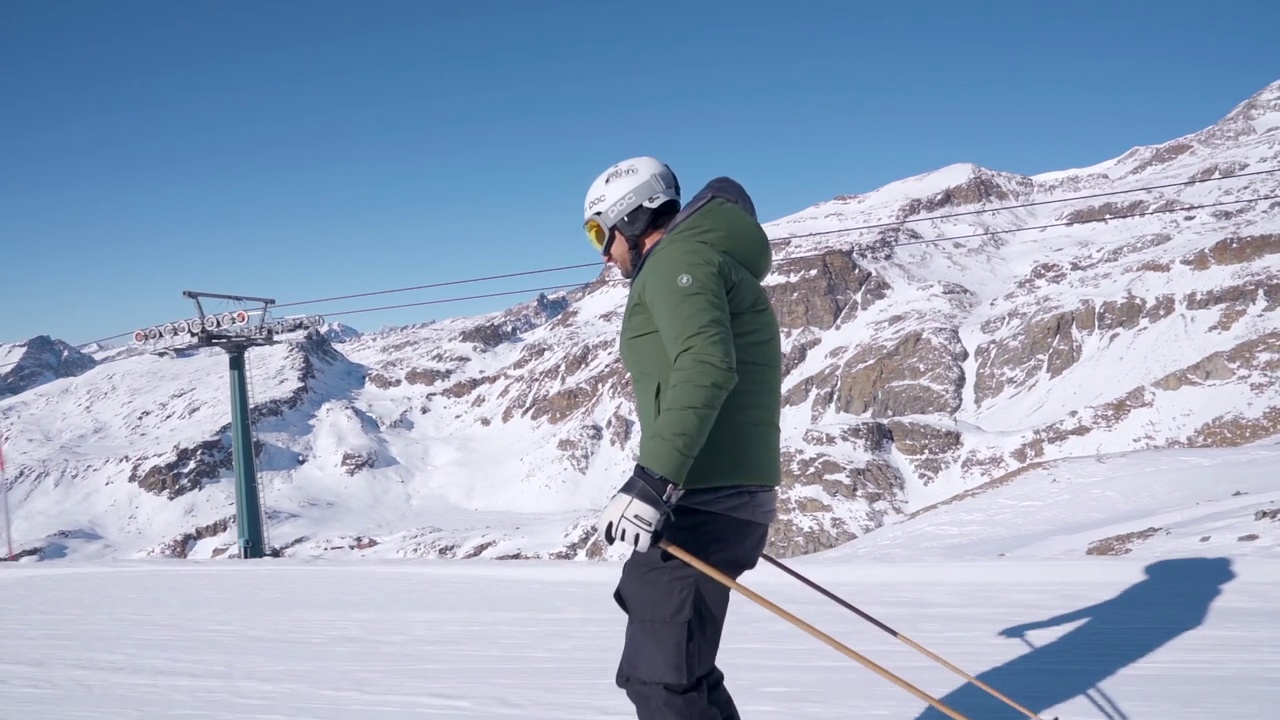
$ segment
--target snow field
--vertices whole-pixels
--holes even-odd
[[[619,568],[614,564],[525,561],[380,561],[132,562],[23,564],[0,570],[0,718],[55,720],[94,718],[245,718],[281,720],[520,717],[533,720],[635,717],[612,681],[624,620],[609,596]],[[1262,558],[1229,559],[1234,577],[1219,589],[1217,570],[1181,572],[1140,589],[1146,561],[1122,558],[1047,561],[873,562],[814,557],[788,563],[962,669],[994,675],[988,682],[1023,703],[1066,692],[1071,697],[1043,717],[1096,718],[1102,715],[1082,692],[1096,683],[1126,717],[1171,720],[1264,718],[1280,699],[1280,650],[1273,643],[1280,562]],[[721,660],[745,718],[942,718],[911,695],[735,593]],[[963,679],[766,564],[741,578],[748,586],[937,697],[964,685]],[[1111,607],[1085,622],[1027,632],[1036,649],[996,633],[1011,625],[1039,620],[1111,600]],[[976,718],[1022,717],[1012,709],[964,692],[954,706]],[[1056,642],[1074,645],[1069,656],[1054,651]],[[1199,627],[1196,612],[1208,607],[1208,616]],[[1080,639],[1063,637],[1074,626]]]

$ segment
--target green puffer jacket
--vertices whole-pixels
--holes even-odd
[[[754,206],[744,189],[730,178],[716,178],[700,191],[672,222],[662,239],[643,257],[632,282],[621,331],[620,353],[633,382],[641,429],[639,463],[688,489],[737,485],[778,486],[781,477],[780,446],[781,350],[779,324],[760,282],[769,273],[772,256],[767,237],[756,218]]]

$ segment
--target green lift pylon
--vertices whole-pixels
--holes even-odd
[[[257,481],[252,433],[245,355],[248,349],[255,343],[243,342],[229,342],[221,345],[229,359],[232,418],[231,430],[235,479],[236,509],[239,555],[243,559],[261,558],[266,555],[259,490]]]
[[[196,332],[194,347],[219,347],[227,354],[230,380],[231,410],[232,420],[230,430],[232,444],[235,487],[238,557],[242,559],[255,559],[265,557],[267,553],[259,488],[257,479],[246,363],[246,352],[252,347],[270,345],[276,342],[273,329],[264,325],[267,308],[275,303],[274,299],[185,291],[183,295],[194,301],[199,318],[207,318],[200,302],[201,296],[243,302],[255,302],[263,304],[257,332],[215,332],[211,322],[201,322],[203,327]]]
[[[294,316],[266,322],[267,309],[276,303],[274,299],[189,291],[182,294],[195,302],[197,317],[139,330],[134,333],[135,344],[155,346],[158,352],[176,352],[183,349],[218,347],[227,353],[229,367],[232,423],[230,428],[235,478],[235,500],[239,558],[254,559],[267,556],[261,498],[256,473],[246,355],[250,348],[278,343],[277,335],[310,330],[321,326],[325,320],[320,316]],[[200,302],[201,297],[262,304],[256,325],[249,325],[250,313],[242,310],[206,316]]]

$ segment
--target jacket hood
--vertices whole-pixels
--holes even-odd
[[[706,244],[735,260],[758,280],[763,280],[769,273],[771,266],[771,248],[768,237],[758,221],[753,201],[740,183],[728,177],[717,177],[706,184],[675,216],[657,247],[669,242],[694,242]]]

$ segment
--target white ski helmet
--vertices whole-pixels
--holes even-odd
[[[614,228],[636,210],[642,208],[650,211],[669,201],[680,202],[680,187],[674,172],[664,163],[652,157],[641,156],[619,162],[609,167],[597,177],[588,190],[584,203],[584,227],[590,241],[597,251],[603,252]],[[636,223],[628,223],[621,228],[630,238],[636,227]],[[645,219],[639,226],[647,226],[647,213]]]

